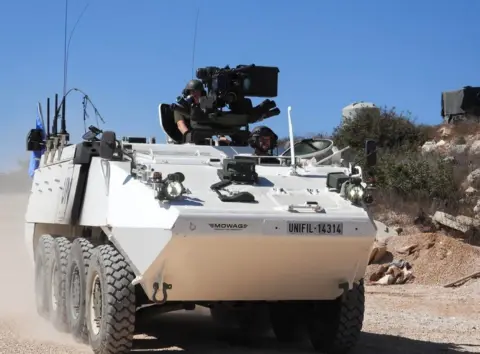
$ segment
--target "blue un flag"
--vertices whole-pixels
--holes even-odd
[[[39,167],[40,161],[42,154],[45,150],[43,149],[39,151],[32,151],[32,155],[30,160],[29,169],[29,174],[31,178],[33,178],[35,170]],[[38,103],[37,115],[36,120],[36,129],[41,129],[43,132],[42,136],[45,141],[45,129],[44,129],[40,103]]]

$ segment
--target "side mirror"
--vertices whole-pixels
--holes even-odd
[[[374,167],[377,163],[377,145],[375,141],[373,140],[366,140],[365,144],[366,164],[367,167]]]
[[[27,141],[27,151],[40,151],[44,148],[45,144],[44,140],[43,139],[43,131],[44,130],[36,128],[38,129],[31,129],[27,136],[26,143]]]

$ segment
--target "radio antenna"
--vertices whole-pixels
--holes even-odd
[[[67,86],[68,68],[69,50],[72,38],[79,23],[87,9],[90,3],[87,3],[78,17],[67,39],[68,19],[68,1],[70,0],[65,0],[65,7],[64,30],[64,66],[63,89],[63,96],[65,96],[67,92]]]
[[[67,72],[66,74],[67,68],[67,38],[68,18],[68,0],[65,0],[65,4],[64,25],[64,60],[63,89],[63,97],[65,97],[66,93],[66,80]]]
[[[198,25],[198,20],[199,16],[200,8],[197,9],[196,17],[194,33],[193,47],[192,54],[192,79],[194,79],[194,69],[195,57],[196,45],[196,41]]]

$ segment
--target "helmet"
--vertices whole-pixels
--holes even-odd
[[[199,91],[203,91],[204,89],[203,83],[199,80],[193,79],[186,84],[184,91],[188,91],[192,90]]]
[[[269,150],[272,150],[277,147],[278,136],[269,128],[265,126],[256,126],[251,132],[249,140],[248,141],[251,148],[257,149],[265,153]],[[262,144],[260,137],[270,137],[270,143],[268,147]]]

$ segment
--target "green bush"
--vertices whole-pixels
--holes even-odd
[[[379,113],[365,110],[359,113],[356,119],[341,124],[334,129],[332,137],[337,146],[345,146],[349,145],[353,150],[358,150],[363,148],[366,139],[372,139],[376,140],[379,147],[385,148],[416,147],[422,144],[429,139],[430,131],[428,126],[422,125],[416,125],[409,117],[396,113],[394,108],[388,110],[382,109]]]
[[[436,155],[423,155],[416,151],[410,151],[403,150],[399,151],[384,151],[379,157],[376,169],[376,175],[378,186],[386,193],[395,195],[405,201],[417,201],[423,199],[431,200],[436,199],[447,200],[454,196],[457,197],[459,187],[455,177],[455,165],[444,157]]]

